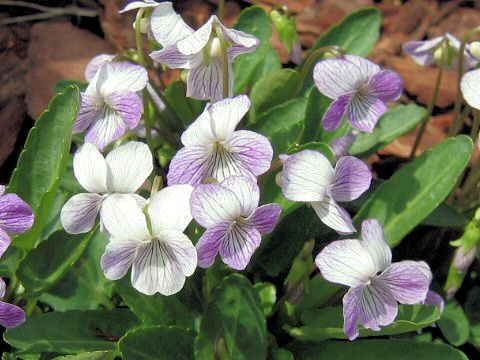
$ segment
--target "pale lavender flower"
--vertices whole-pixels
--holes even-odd
[[[327,157],[317,151],[309,150],[303,150],[288,157],[285,161],[283,167],[281,183],[283,195],[289,200],[310,203],[322,222],[326,225],[340,233],[351,233],[356,231],[349,214],[336,202],[346,202],[354,200],[369,188],[372,176],[370,171],[364,162],[351,156],[346,156],[339,159],[334,169]]]
[[[447,67],[455,68],[457,65],[458,54],[462,43],[448,32],[444,36],[436,37],[432,39],[423,41],[411,41],[403,44],[403,51],[407,54],[418,64],[424,66],[429,66],[439,62],[441,58],[442,45],[445,40],[447,43]],[[480,61],[470,54],[470,45],[466,44],[464,55],[464,65],[466,69],[473,68]]]
[[[97,71],[91,80],[86,90],[81,95],[82,101],[78,116],[74,125],[73,133],[79,133],[88,129],[84,140],[96,145],[101,150],[124,134],[127,129],[134,129],[140,121],[143,108],[142,100],[137,92],[145,88],[148,78],[147,72],[143,67],[126,62],[106,62]]]
[[[235,128],[250,108],[250,101],[246,95],[241,95],[234,98],[223,100],[207,106],[203,112],[187,129],[181,136],[181,142],[185,147],[179,150],[171,161],[167,177],[168,185],[188,183],[195,186],[207,178],[214,178],[220,182],[232,175],[242,175],[254,178],[264,173],[269,169],[273,155],[273,150],[268,138],[254,132],[243,130],[235,131]]]
[[[332,131],[338,128],[345,114],[352,127],[365,132],[372,132],[381,115],[387,110],[385,102],[398,99],[402,93],[403,83],[399,75],[391,70],[383,70],[376,64],[366,59],[352,55],[346,55],[342,58],[322,60],[315,65],[313,74],[315,85],[322,94],[334,100],[325,113],[322,122],[324,129]]]
[[[252,255],[260,244],[262,235],[269,233],[274,229],[281,212],[281,206],[277,204],[268,204],[258,207],[260,191],[256,183],[251,178],[234,176],[226,179],[219,184],[206,184],[198,185],[193,192],[190,202],[192,215],[197,223],[207,229],[196,245],[198,256],[198,266],[203,267],[210,267],[213,263],[218,252],[224,263],[237,270],[243,270],[248,264]]]
[[[22,233],[28,230],[32,227],[34,220],[34,216],[30,206],[17,195],[15,194],[4,194],[5,190],[5,186],[0,185],[0,258],[5,252],[11,243],[11,239],[7,233],[12,233],[17,234]]]
[[[149,55],[156,61],[174,69],[180,68],[189,70],[187,77],[187,96],[198,99],[210,99],[219,100],[223,99],[223,90],[222,55],[217,30],[220,29],[227,44],[229,97],[233,96],[233,71],[232,67],[235,57],[241,54],[254,51],[259,46],[259,40],[253,36],[233,29],[226,28],[214,14],[202,27],[195,31],[185,24],[179,15],[175,13],[170,2],[166,2],[161,4],[163,17],[155,16],[155,12],[160,11],[160,6],[155,8],[150,21],[154,37],[164,48]]]
[[[383,229],[377,219],[369,219],[362,222],[362,240],[351,239],[335,241],[324,248],[316,258],[315,262],[323,277],[328,281],[345,285],[351,288],[343,298],[344,332],[351,341],[359,335],[358,320],[363,324],[364,328],[380,331],[380,326],[390,325],[398,314],[398,302],[402,304],[416,304],[425,301],[432,277],[431,271],[426,263],[422,261],[403,261],[396,263],[391,263],[391,251],[384,239]]]
[[[464,74],[461,80],[461,88],[462,94],[467,104],[476,109],[480,111],[480,69],[476,69],[468,72]]]
[[[12,304],[6,303],[0,300],[0,325],[6,328],[14,328],[19,326],[24,323],[26,318],[25,313],[21,308]],[[6,291],[6,285],[3,279],[0,277],[0,298],[4,298]]]
[[[463,273],[467,272],[469,268],[475,259],[477,252],[477,246],[475,245],[466,251],[466,246],[462,245],[455,250],[453,261],[453,265],[455,269],[459,272]]]
[[[91,230],[95,222],[98,213],[105,199],[114,194],[128,194],[141,205],[146,201],[141,196],[134,194],[145,181],[153,169],[153,159],[147,144],[132,141],[120,146],[112,151],[104,158],[94,145],[86,143],[79,148],[75,154],[73,162],[74,173],[79,183],[88,192],[75,195],[66,202],[61,211],[61,223],[66,232],[72,234],[85,233]]]
[[[100,54],[91,59],[87,65],[85,71],[85,75],[84,73],[85,78],[88,82],[92,81],[95,76],[95,75],[100,68],[104,65],[108,63],[112,62],[115,56],[110,54]]]
[[[442,313],[444,310],[444,302],[443,298],[439,294],[432,290],[429,290],[425,299],[423,303],[427,305],[432,305],[436,306]]]
[[[185,277],[193,274],[197,264],[197,254],[194,246],[189,239],[183,232],[192,219],[189,202],[193,188],[189,185],[176,185],[162,189],[150,198],[143,209],[138,204],[132,197],[119,195],[108,198],[102,208],[101,217],[104,224],[110,235],[109,242],[101,259],[101,267],[106,277],[111,280],[123,278],[131,266],[131,282],[134,288],[147,295],[152,295],[158,292],[163,295],[172,295],[181,290],[185,282]]]

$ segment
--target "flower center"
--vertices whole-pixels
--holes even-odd
[[[218,37],[214,37],[212,40],[210,48],[210,52],[209,54],[211,58],[217,58],[221,56],[221,50],[220,39],[219,41]]]

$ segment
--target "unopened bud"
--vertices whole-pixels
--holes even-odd
[[[188,70],[184,69],[180,71],[179,77],[182,82],[187,83],[188,74]]]
[[[443,51],[443,47],[441,46],[434,51],[433,56],[436,63],[439,64],[442,60]]]
[[[461,246],[456,249],[453,261],[453,265],[457,271],[461,272],[463,273],[467,271],[475,259],[476,255],[477,248],[478,247],[474,246],[472,248],[467,251],[465,250],[464,246]]]
[[[479,41],[475,41],[475,42],[470,43],[469,50],[472,56],[479,60],[480,60],[480,43]]]

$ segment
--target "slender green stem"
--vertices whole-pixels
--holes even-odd
[[[26,316],[29,317],[33,312],[37,304],[38,300],[38,298],[37,297],[33,297],[28,299],[25,308]]]
[[[223,80],[222,89],[222,98],[229,98],[229,80],[228,61],[227,44],[225,40],[223,32],[220,25],[216,23],[215,29],[216,34],[219,40],[222,58],[222,76]]]
[[[472,139],[473,143],[475,143],[477,139],[479,134],[480,122],[480,113],[478,110],[474,109],[473,111],[472,109],[473,117],[474,121],[473,122],[471,130],[470,135]]]
[[[146,65],[145,60],[145,56],[143,48],[143,42],[141,30],[141,19],[142,19],[145,12],[146,8],[140,8],[137,13],[135,23],[135,40],[137,51],[138,59],[138,63],[143,66],[145,66]]]
[[[144,108],[144,113],[143,113],[145,129],[146,136],[146,140],[147,144],[152,152],[154,151],[154,147],[152,143],[152,126],[150,116],[150,97],[147,90],[145,88],[143,91],[144,103],[145,101]]]
[[[303,87],[305,80],[308,75],[313,64],[318,58],[326,53],[330,53],[336,57],[340,57],[343,56],[343,51],[339,47],[335,46],[324,46],[310,53],[306,59],[301,70],[300,77],[297,87],[294,92],[294,97],[298,94]]]
[[[458,203],[463,204],[470,198],[480,180],[480,159],[477,159],[470,172],[462,188],[461,194],[460,194],[458,199]]]
[[[442,57],[438,68],[438,72],[433,92],[428,104],[427,108],[427,112],[423,120],[420,128],[411,151],[409,159],[411,160],[414,159],[416,151],[421,141],[425,131],[426,126],[431,116],[436,102],[440,87],[447,58],[448,53],[447,44],[444,39],[442,46]]]

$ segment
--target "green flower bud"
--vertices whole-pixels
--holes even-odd
[[[284,45],[289,53],[296,51],[298,52],[299,43],[298,34],[296,29],[296,25],[294,17],[289,13],[287,7],[283,7],[279,8],[275,8],[269,12],[269,17],[277,31],[279,39]]]
[[[472,56],[479,60],[480,60],[480,42],[478,41],[474,41],[476,42],[472,42],[469,47],[469,50]]]

